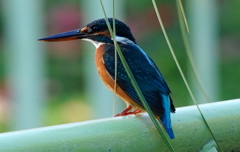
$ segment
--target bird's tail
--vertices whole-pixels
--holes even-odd
[[[165,109],[163,115],[161,116],[160,117],[162,123],[166,131],[171,139],[174,139],[174,134],[172,129],[171,122],[170,113],[171,115],[170,108],[170,97],[168,95],[162,94],[161,95],[163,100],[162,101],[164,109]]]

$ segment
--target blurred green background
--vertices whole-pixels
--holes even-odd
[[[21,107],[16,104],[18,97],[14,91],[16,91],[14,86],[19,86],[13,81],[18,76],[12,68],[12,60],[16,61],[13,53],[19,49],[13,50],[8,54],[10,46],[14,46],[17,42],[12,40],[11,37],[18,37],[19,31],[28,30],[17,24],[9,26],[9,18],[11,18],[7,7],[13,5],[19,5],[11,1],[2,0],[0,4],[3,9],[0,10],[0,132],[22,129],[31,128],[31,125],[23,127],[17,127],[17,123],[24,123],[33,119],[39,119],[38,123],[32,127],[46,126],[88,120],[98,118],[93,114],[97,111],[91,107],[94,102],[101,104],[101,101],[90,102],[90,96],[94,96],[98,93],[88,85],[89,80],[99,77],[88,73],[89,69],[96,69],[90,65],[88,68],[88,62],[94,64],[94,47],[87,44],[87,42],[77,41],[53,43],[49,43],[37,42],[37,39],[49,35],[76,29],[88,23],[90,19],[86,19],[90,12],[94,15],[95,9],[90,9],[85,0],[55,0],[38,2],[33,0],[29,5],[19,6],[22,10],[29,7],[37,7],[32,10],[39,12],[39,17],[32,20],[35,24],[41,26],[37,28],[31,27],[40,31],[30,43],[36,43],[41,52],[39,56],[26,60],[27,65],[41,57],[40,65],[40,69],[34,69],[42,76],[37,80],[41,80],[37,85],[42,84],[39,90],[41,96],[38,105],[39,117],[30,116],[23,120],[19,115],[17,107]],[[172,91],[172,97],[176,107],[192,105],[193,103],[185,86],[172,57],[161,30],[151,1],[133,1],[121,0],[121,7],[117,5],[116,10],[121,12],[121,16],[116,15],[116,18],[123,20],[126,24],[130,26],[139,46],[153,59],[161,71]],[[240,22],[239,13],[240,1],[232,1],[220,0],[214,2],[216,9],[216,18],[215,27],[216,33],[217,64],[217,73],[215,73],[217,81],[216,90],[216,95],[215,99],[218,101],[240,98],[240,93],[239,89],[240,79]],[[180,29],[179,21],[177,12],[176,1],[162,0],[156,0],[164,24],[170,40],[182,68],[192,85],[197,84],[192,78],[186,53]],[[111,113],[113,105],[114,97],[109,91],[110,97],[105,100],[111,100],[102,103],[105,110]],[[190,35],[191,33],[191,11],[189,1],[182,1],[190,24]],[[97,8],[98,12],[103,12],[99,2],[96,0],[91,3]],[[23,112],[30,111],[33,107],[27,107]],[[26,16],[21,16],[21,22],[25,22]],[[120,110],[115,110],[115,114],[125,107],[122,103]],[[91,86],[99,91],[103,90],[97,86]],[[7,33],[12,30],[16,31],[13,35]],[[25,86],[31,86],[26,79]],[[90,59],[88,53],[90,50],[92,53]],[[97,14],[103,18],[104,14]],[[22,71],[21,67],[17,69]],[[96,99],[100,99],[97,95]]]

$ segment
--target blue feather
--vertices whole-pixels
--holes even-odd
[[[171,139],[174,139],[174,135],[171,124],[170,111],[170,100],[169,95],[161,94],[160,94],[162,98],[163,103],[162,101],[162,103],[165,110],[162,116],[160,116],[160,118],[165,129]]]
[[[124,56],[138,84],[148,104],[152,111],[153,111],[154,115],[159,116],[166,131],[169,135],[169,137],[173,139],[174,137],[173,131],[171,126],[170,113],[176,111],[172,103],[170,96],[169,96],[171,92],[169,88],[162,75],[154,63],[146,54],[140,47],[134,44],[119,44],[119,45]],[[118,56],[117,63],[118,67],[117,72],[117,83],[120,88],[131,98],[138,104],[143,107],[143,106],[134,88],[131,83],[130,79],[129,79],[121,61]],[[103,56],[103,60],[107,71],[112,78],[115,79],[115,63],[114,46],[110,44],[106,44],[104,47],[105,53]]]

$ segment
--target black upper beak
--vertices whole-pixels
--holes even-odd
[[[80,33],[82,32],[78,29],[79,30],[75,30],[62,33],[46,37],[39,39],[37,40],[42,41],[47,41],[51,42],[58,41],[67,41],[71,40],[82,39],[87,37],[87,34],[85,33]]]

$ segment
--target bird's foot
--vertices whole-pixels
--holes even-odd
[[[137,109],[133,111],[127,113],[126,115],[133,114],[137,114],[142,112],[143,111]]]
[[[128,114],[128,113],[132,108],[132,106],[129,106],[127,107],[120,113],[116,115],[115,116],[115,117],[120,116],[124,116]]]
[[[126,116],[126,115],[130,115],[130,114],[137,114],[143,111],[137,109],[136,110],[130,111],[132,109],[132,106],[128,106],[126,109],[123,110],[122,112],[116,115],[115,115],[116,118],[117,116]],[[130,112],[129,111],[130,111]]]

